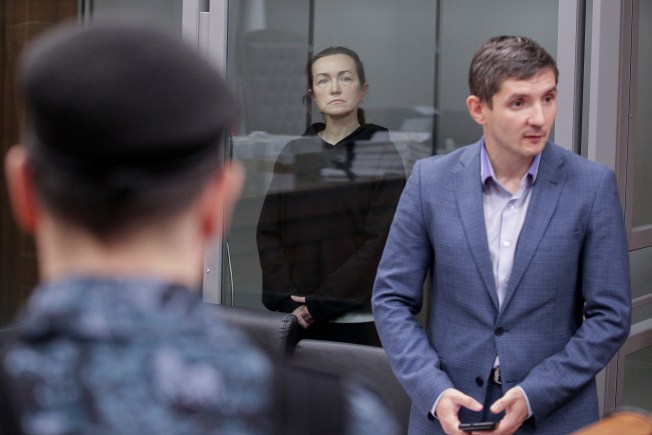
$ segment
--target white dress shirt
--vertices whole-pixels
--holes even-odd
[[[500,184],[496,176],[483,143],[480,156],[481,160],[480,180],[483,188],[483,210],[489,250],[499,305],[502,306],[513,265],[515,252],[522,227],[526,217],[531,195],[532,187],[536,179],[541,155],[536,156],[526,173],[521,180],[519,189],[514,195]],[[522,392],[528,406],[528,418],[532,415],[530,404],[526,392],[518,385]],[[434,403],[431,413],[435,416],[435,411],[444,390]],[[497,354],[493,367],[499,366],[499,358]]]

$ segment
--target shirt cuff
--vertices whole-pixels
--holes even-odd
[[[517,385],[516,388],[520,389],[525,399],[528,411],[528,418],[532,417],[533,413],[532,412],[531,406],[527,395],[524,390],[520,385]]]

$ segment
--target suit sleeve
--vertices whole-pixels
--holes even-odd
[[[615,176],[612,171],[605,169],[595,193],[579,259],[580,276],[579,285],[584,304],[583,319],[580,326],[561,351],[553,355],[534,367],[520,385],[527,393],[535,419],[543,419],[590,383],[598,371],[602,369],[627,339],[630,327],[631,303],[627,240],[618,195]]]
[[[422,309],[423,299],[423,285],[435,252],[429,238],[427,224],[424,218],[422,194],[426,193],[420,182],[421,164],[417,162],[402,194],[391,228],[386,246],[379,266],[374,288],[372,302],[373,311],[378,331],[394,372],[423,415],[428,415],[436,399],[445,389],[454,387],[448,376],[440,369],[440,361],[436,352],[430,345],[426,334],[414,316]]]

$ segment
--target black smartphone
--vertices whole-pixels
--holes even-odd
[[[465,423],[459,424],[459,429],[466,432],[479,431],[489,431],[494,430],[497,426],[497,422],[492,422],[488,421],[486,422]]]

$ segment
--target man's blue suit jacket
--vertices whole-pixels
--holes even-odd
[[[480,160],[481,141],[445,155],[418,160],[400,200],[376,278],[373,296],[374,315],[381,338],[395,373],[413,400],[409,433],[442,433],[438,420],[427,418],[432,405],[443,390],[453,387],[484,403],[488,378],[497,354],[500,358],[504,392],[519,384],[527,394],[533,414],[519,432],[564,434],[599,419],[595,377],[624,342],[629,332],[631,304],[627,242],[614,172],[549,142],[543,150],[528,210],[515,253],[513,268],[503,305],[499,308],[484,222]],[[428,326],[425,332],[413,317],[423,308],[423,284],[429,270],[432,274]],[[478,421],[481,415],[462,408],[460,421]]]

